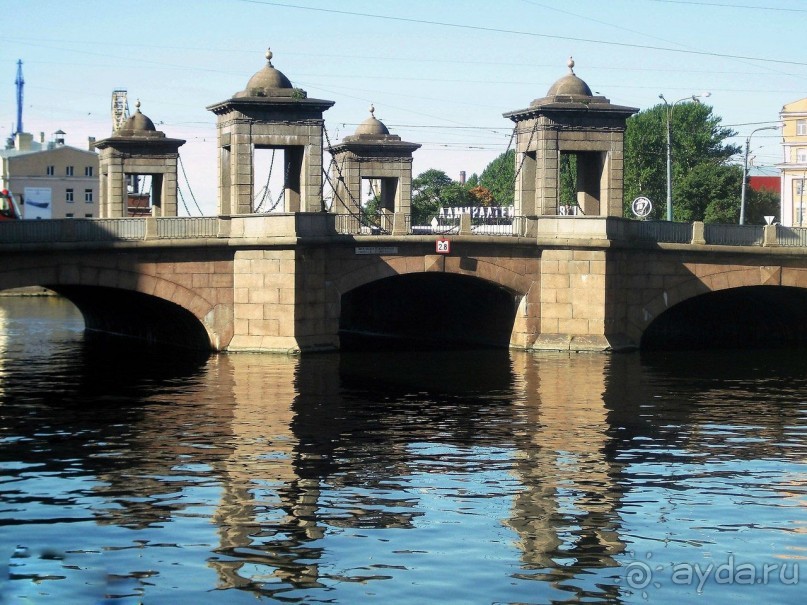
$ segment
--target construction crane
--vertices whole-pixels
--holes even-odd
[[[15,81],[16,89],[17,111],[17,118],[16,129],[13,134],[22,133],[23,129],[22,115],[23,111],[23,93],[24,81],[22,73],[22,61],[18,59],[17,66],[17,73]]]
[[[126,122],[129,117],[130,117],[126,89],[117,89],[112,91],[112,105],[111,103],[112,116],[113,132],[119,130]]]

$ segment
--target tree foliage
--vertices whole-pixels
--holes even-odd
[[[443,171],[435,169],[430,169],[417,176],[412,183],[412,200],[411,204],[412,224],[425,224],[429,217],[435,215],[443,204],[443,199],[451,196],[446,195],[448,187],[455,182]]]
[[[693,102],[675,104],[671,113],[672,151],[672,191],[674,220],[706,220],[729,215],[732,204],[739,210],[741,179],[736,181],[736,167],[729,166],[729,160],[741,151],[740,147],[725,143],[726,139],[737,134],[731,129],[721,126],[721,118],[713,114],[711,107]],[[668,105],[659,104],[628,119],[624,146],[624,192],[625,214],[630,215],[630,203],[638,196],[649,197],[655,206],[651,218],[666,217],[666,158]],[[699,182],[702,179],[718,179],[713,183]],[[715,206],[707,213],[707,208],[711,203]]]
[[[677,189],[678,198],[674,198],[674,220],[684,222],[700,220],[706,222],[737,223],[739,218],[739,203],[742,178],[742,166],[729,166],[705,162],[693,167],[682,179]]]
[[[487,165],[479,177],[479,183],[490,191],[493,197],[493,203],[489,205],[500,206],[509,206],[513,204],[514,200],[515,156],[515,151],[511,149],[501,154]]]
[[[747,194],[745,219],[747,224],[766,224],[765,216],[772,216],[781,220],[780,211],[780,202],[781,198],[779,192],[772,191],[768,189],[763,189],[758,191],[748,188]]]
[[[465,184],[454,181],[443,171],[434,169],[427,170],[413,179],[412,208],[411,212],[413,224],[425,224],[444,207],[497,206],[513,205],[514,195],[514,154],[512,150],[500,155],[490,163],[480,175],[472,174]]]

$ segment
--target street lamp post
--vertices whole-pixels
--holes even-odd
[[[764,130],[774,130],[780,128],[777,126],[765,126],[753,130],[746,139],[743,169],[743,177],[741,189],[741,198],[739,224],[744,226],[745,216],[746,195],[748,175],[748,161],[750,149],[750,141],[754,133]]]
[[[704,97],[709,97],[711,93],[706,92],[699,95],[691,95],[675,101],[671,104],[667,101],[663,94],[659,94],[659,98],[663,101],[666,107],[666,168],[667,220],[672,222],[672,146],[672,130],[671,126],[673,110],[676,104],[690,99],[696,103],[700,103],[699,98]]]

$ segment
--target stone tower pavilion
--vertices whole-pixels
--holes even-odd
[[[165,133],[157,130],[152,120],[141,113],[139,100],[136,104],[136,112],[117,130],[108,138],[95,142],[95,147],[100,150],[99,162],[100,182],[100,218],[126,217],[128,213],[128,189],[127,177],[147,175],[152,176],[152,200],[151,215],[157,217],[177,217],[177,196],[178,150],[186,141],[167,137]]]
[[[582,214],[589,216],[622,216],[623,178],[623,149],[626,120],[639,109],[614,105],[607,98],[593,94],[589,86],[574,73],[574,61],[570,58],[568,65],[569,73],[555,82],[543,98],[535,99],[529,107],[503,114],[516,123],[516,158],[515,213],[522,216],[554,215],[564,213],[559,201],[561,154],[573,154],[577,160],[576,188],[578,205]]]
[[[267,64],[249,79],[245,89],[226,100],[206,107],[217,116],[218,166],[219,182],[218,209],[219,215],[237,215],[254,213],[253,205],[255,174],[255,149],[282,150],[284,158],[284,212],[316,212],[322,210],[323,131],[324,127],[323,112],[333,106],[333,101],[308,98],[304,90],[293,87],[289,79],[272,65],[272,52],[267,50]]]
[[[391,230],[396,234],[405,233],[406,229],[403,217],[410,213],[412,186],[412,153],[422,145],[403,141],[400,136],[391,134],[385,124],[376,118],[371,105],[370,116],[359,125],[353,135],[345,136],[341,142],[327,149],[333,156],[330,179],[334,186],[334,200],[331,211],[340,214],[360,215],[361,209],[361,190],[363,181],[374,181],[380,183],[378,194],[380,199],[380,209],[383,214],[401,217]]]

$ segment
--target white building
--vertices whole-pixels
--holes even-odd
[[[99,156],[93,149],[94,140],[90,138],[88,151],[65,145],[64,132],[57,130],[52,141],[45,142],[44,132],[40,134],[40,141],[34,141],[31,133],[17,133],[8,148],[0,151],[2,162],[2,187],[12,192],[19,203],[24,219],[47,218],[97,218],[99,214]]]
[[[784,105],[780,113],[783,124],[783,162],[777,166],[781,169],[781,223],[786,226],[807,227],[807,193],[804,186],[807,181],[807,97],[800,100]]]

